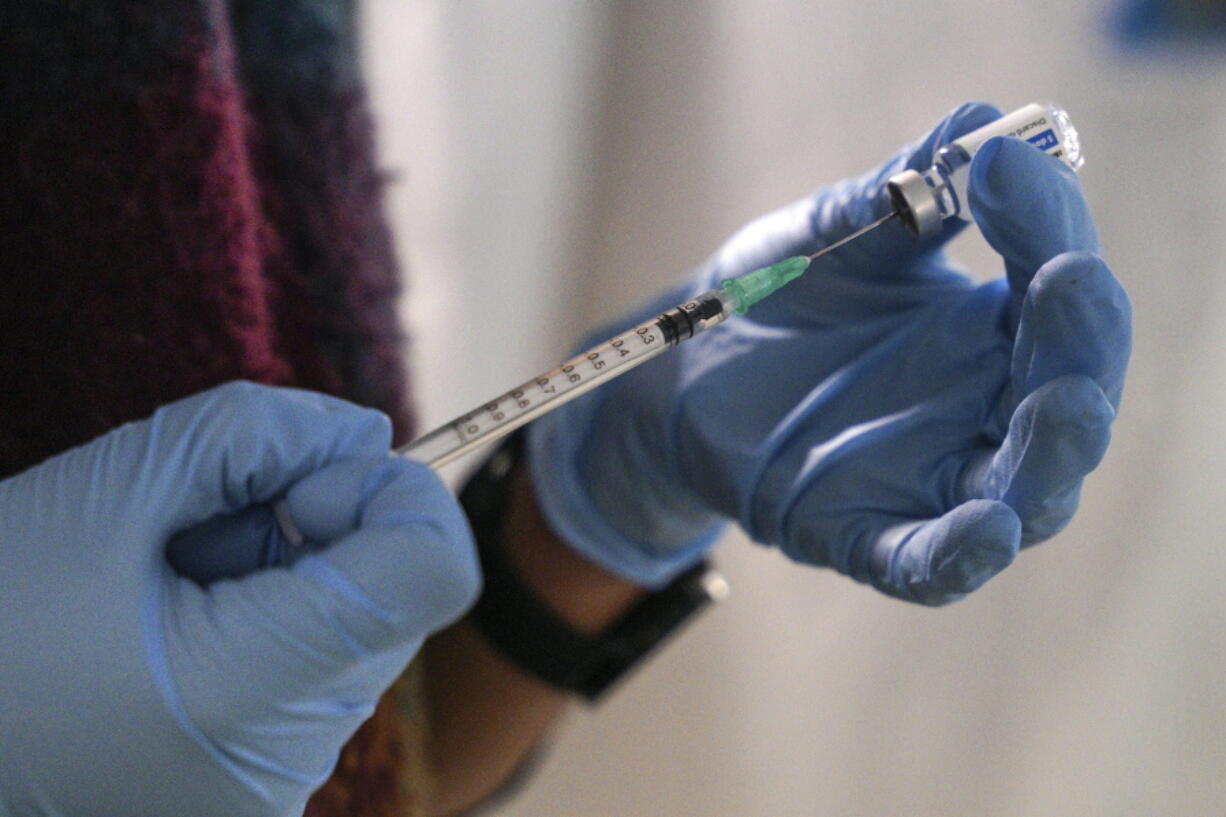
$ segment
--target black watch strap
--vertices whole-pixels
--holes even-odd
[[[580,634],[533,593],[506,556],[503,535],[512,479],[523,453],[523,432],[510,436],[472,477],[459,495],[476,537],[484,578],[484,589],[469,618],[494,649],[520,668],[551,685],[595,700],[700,608],[727,595],[727,585],[722,576],[704,562],[684,572],[663,589],[648,594],[599,635]]]

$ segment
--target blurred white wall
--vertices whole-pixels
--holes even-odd
[[[1121,55],[1106,40],[1103,0],[1020,4],[886,0],[638,2],[369,0],[366,5],[367,52],[385,164],[404,173],[390,200],[410,278],[417,396],[426,426],[445,419],[555,361],[583,328],[615,314],[699,262],[746,219],[873,165],[967,98],[1009,106],[1051,97],[1071,110],[1089,154],[1083,177],[1110,261],[1135,301],[1135,356],[1112,450],[1085,490],[1081,513],[1068,529],[958,606],[934,611],[908,607],[826,571],[801,568],[732,534],[719,552],[735,592],[601,707],[572,718],[532,786],[497,813],[506,817],[886,815],[1221,815],[1226,807],[1226,462],[1226,225],[1226,56],[1170,61]],[[973,236],[959,248],[978,275],[998,273],[992,254]]]

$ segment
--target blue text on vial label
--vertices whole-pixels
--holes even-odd
[[[1045,151],[1058,146],[1058,139],[1053,129],[1048,129],[1034,136],[1026,138],[1028,142]]]

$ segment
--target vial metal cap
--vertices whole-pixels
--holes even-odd
[[[887,189],[894,208],[903,224],[915,238],[923,239],[940,233],[942,222],[940,207],[936,193],[922,174],[914,170],[905,170],[891,177],[887,183]]]

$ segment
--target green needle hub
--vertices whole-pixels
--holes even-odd
[[[736,314],[745,314],[749,308],[805,272],[812,260],[806,256],[793,256],[771,265],[722,282],[721,289],[734,300]]]

